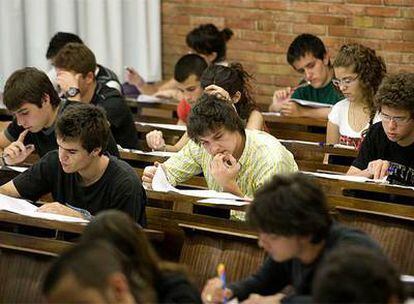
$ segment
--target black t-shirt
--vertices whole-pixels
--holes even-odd
[[[395,142],[390,141],[385,133],[381,121],[371,126],[361,146],[358,156],[354,161],[352,165],[358,169],[365,170],[368,166],[369,162],[380,159],[398,163],[414,169],[414,143],[408,146],[404,147]]]
[[[39,155],[41,157],[50,151],[58,149],[55,132],[55,123],[51,127],[47,128],[35,133],[29,132],[26,136],[24,142],[25,145],[32,144],[35,146],[35,150]],[[24,128],[18,125],[15,117],[4,132],[4,134],[7,139],[12,142],[16,141],[21,133],[24,131]],[[118,157],[120,156],[117,146],[112,134],[110,134],[106,151],[112,155]],[[60,105],[58,111],[58,116],[60,116],[67,107],[74,103],[73,101],[63,100]]]
[[[116,142],[124,148],[137,148],[138,144],[138,137],[132,114],[121,94],[116,89],[105,86],[97,82],[95,93],[90,103],[99,106],[105,109],[109,121],[111,125],[111,130]]]
[[[383,254],[379,246],[369,237],[361,231],[347,227],[337,223],[333,223],[328,233],[323,250],[316,261],[308,265],[303,264],[299,259],[294,259],[284,262],[277,262],[268,257],[260,268],[257,273],[239,282],[230,285],[229,287],[240,301],[245,299],[252,293],[257,293],[264,296],[269,296],[281,291],[284,288],[290,284],[294,290],[294,294],[283,299],[283,303],[296,303],[300,301],[306,301],[311,295],[312,282],[316,271],[327,254],[340,246],[354,245],[372,249],[380,254]]]
[[[81,185],[81,176],[77,173],[64,173],[56,150],[48,153],[29,169],[12,180],[21,197],[35,201],[47,193],[52,193],[53,199],[58,202],[87,210],[93,215],[97,214],[100,211],[108,209],[115,209],[123,211],[127,213],[141,225],[145,227],[146,221],[145,216],[146,194],[136,173],[127,163],[114,157],[109,156],[110,161],[102,177],[96,182],[86,187]]]

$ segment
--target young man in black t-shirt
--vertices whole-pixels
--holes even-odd
[[[316,185],[309,177],[299,173],[288,175],[277,175],[267,184],[258,190],[247,214],[248,222],[258,230],[258,243],[269,255],[256,273],[243,280],[228,285],[223,290],[221,280],[217,278],[211,279],[206,285],[202,293],[203,301],[209,303],[222,303],[225,297],[229,299],[235,297],[240,301],[248,299],[248,303],[280,303],[283,298],[283,303],[311,303],[311,290],[315,272],[322,265],[324,256],[339,246],[359,245],[372,250],[375,254],[382,255],[381,250],[375,242],[362,232],[333,222],[329,213],[326,198],[321,188]]]
[[[389,168],[399,166],[408,170],[414,170],[414,73],[406,73],[390,76],[385,78],[376,95],[375,102],[382,121],[375,124],[370,128],[363,142],[358,156],[355,160],[347,173],[349,175],[365,176],[370,178],[381,179],[389,174]]]
[[[35,150],[41,157],[50,151],[58,148],[56,141],[55,130],[55,123],[57,118],[64,110],[70,102],[61,102],[61,101],[51,82],[45,73],[35,68],[29,67],[15,71],[6,82],[4,92],[4,102],[8,110],[14,114],[14,119],[0,135],[0,146],[4,151],[2,160],[9,165],[17,164],[22,162]],[[119,156],[119,152],[111,134],[107,151],[115,156]]]
[[[90,214],[94,215],[101,210],[116,209],[126,212],[140,224],[145,226],[145,216],[146,194],[136,173],[127,163],[102,153],[107,143],[110,130],[103,109],[90,105],[80,103],[69,106],[57,121],[56,132],[59,149],[48,153],[29,169],[0,188],[0,193],[16,197],[21,197],[36,201],[43,195],[51,193],[56,202],[43,205],[39,210],[42,211],[77,217],[89,217]]]
[[[78,43],[68,43],[59,52],[54,59],[54,64],[57,71],[57,81],[61,89],[69,100],[92,104],[104,108],[109,121],[111,125],[111,130],[116,142],[124,148],[137,148],[138,142],[138,137],[132,114],[121,94],[117,90],[101,84],[97,82],[94,72],[96,68],[96,60],[92,51],[85,45]]]

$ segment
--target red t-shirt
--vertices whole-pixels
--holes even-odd
[[[178,118],[186,123],[187,123],[187,121],[191,108],[190,104],[184,99],[182,99],[177,106],[177,112]]]

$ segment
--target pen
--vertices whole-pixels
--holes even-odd
[[[226,288],[226,280],[225,267],[223,263],[220,263],[217,267],[217,273],[221,281],[222,285],[222,289],[225,290]],[[223,303],[226,304],[227,300],[224,296]]]

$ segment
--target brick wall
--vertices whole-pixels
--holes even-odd
[[[292,40],[299,34],[305,32],[316,34],[324,41],[333,57],[341,45],[348,42],[358,42],[373,48],[386,60],[388,72],[414,71],[414,0],[341,0],[293,1],[225,0],[162,0],[162,21],[163,65],[164,77],[171,77],[174,64],[177,59],[188,51],[185,41],[185,35],[194,27],[203,23],[213,23],[220,28],[229,27],[235,32],[228,44],[227,60],[241,62],[249,72],[253,73],[255,77],[254,89],[256,101],[263,106],[271,101],[271,96],[276,87],[296,84],[300,77],[287,63],[285,53]]]

